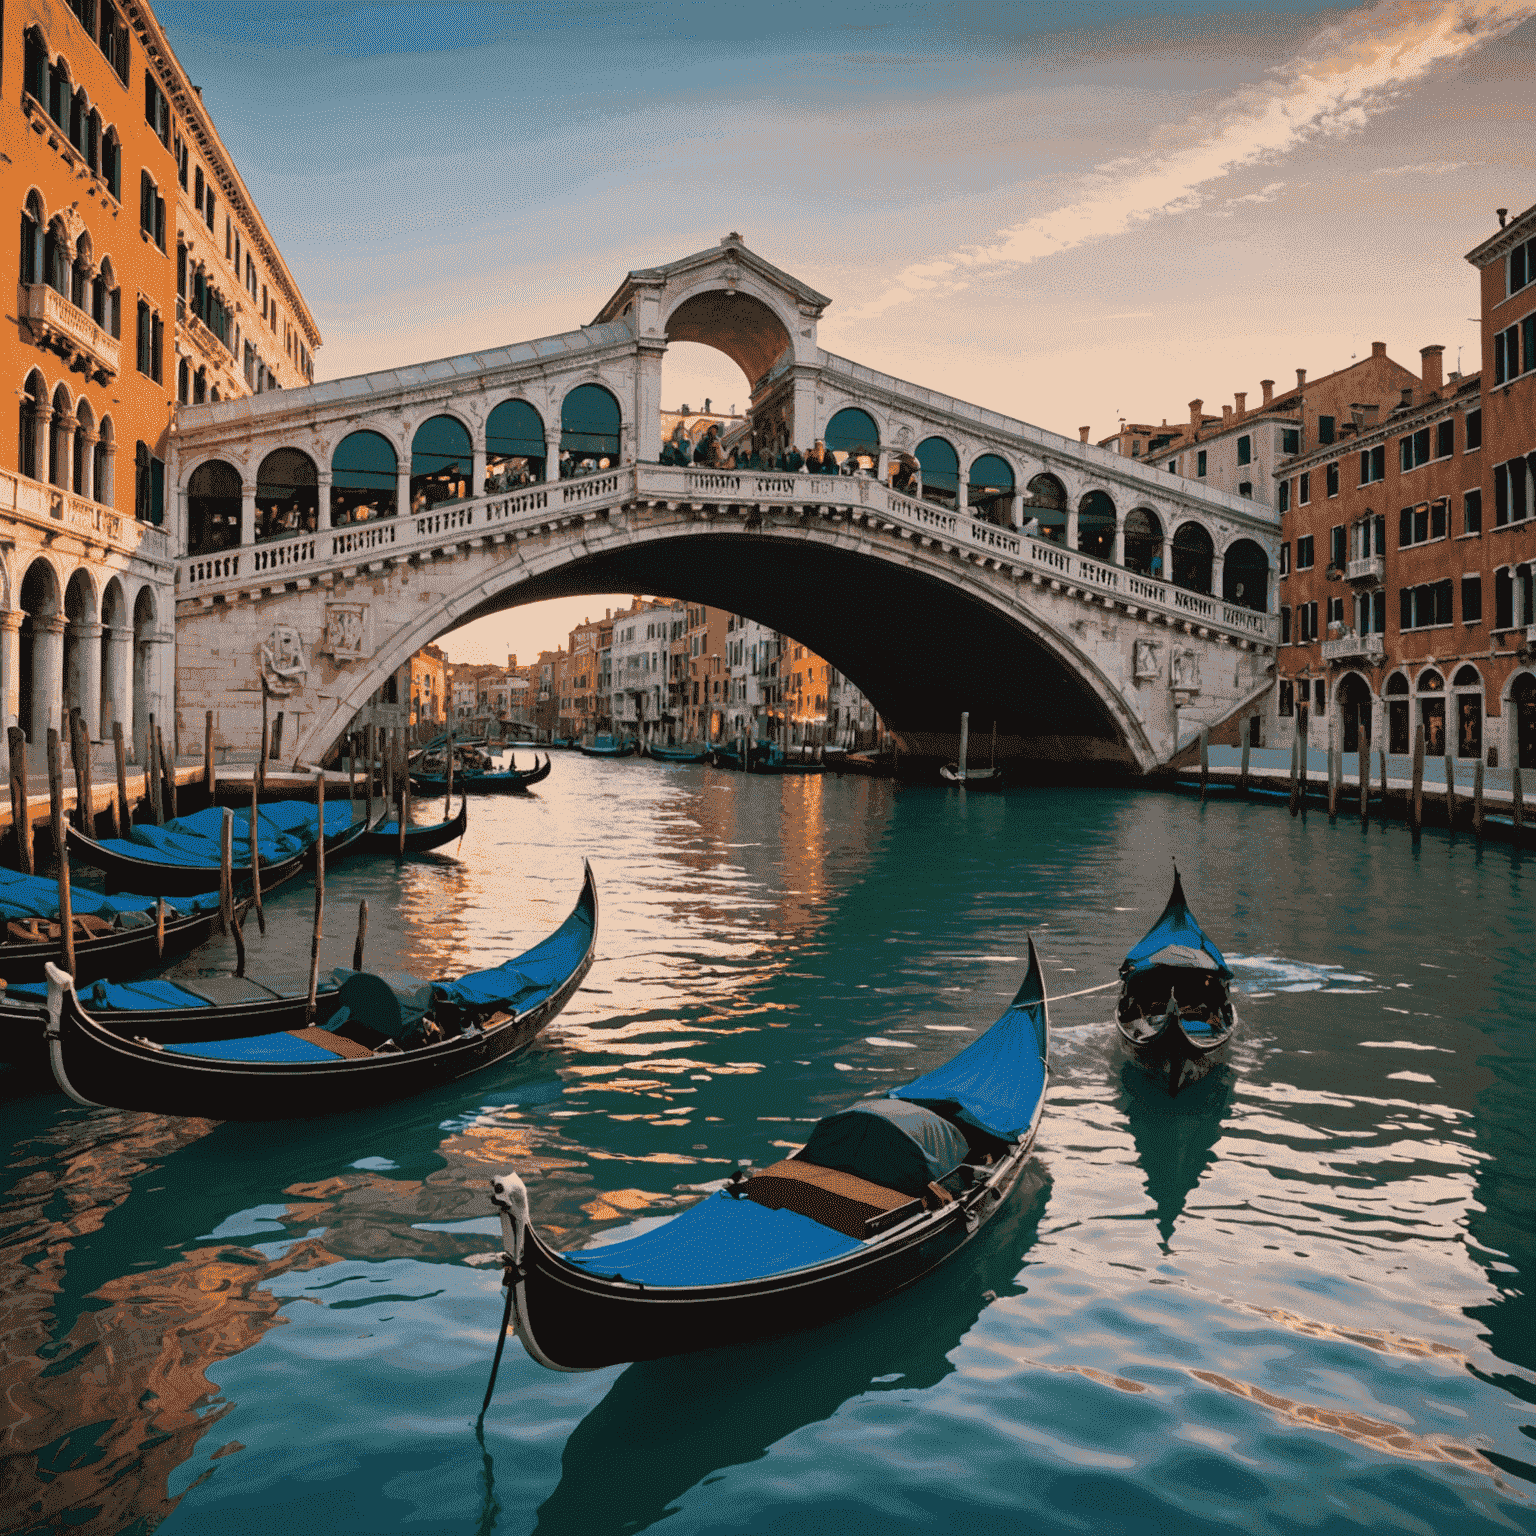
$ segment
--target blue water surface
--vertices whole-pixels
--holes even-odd
[[[81,1109],[13,1070],[2,1077],[8,1149],[0,1185],[7,1433],[0,1529],[197,1532],[874,1532],[1536,1532],[1536,1318],[1532,1311],[1536,1065],[1529,1019],[1534,854],[1311,814],[1114,790],[1017,790],[986,798],[850,778],[743,778],[699,766],[561,756],[534,795],[476,800],[460,854],[342,863],[329,872],[322,972],[349,961],[358,900],[369,899],[369,963],[431,977],[495,965],[558,926],[592,857],[602,901],[597,961],[583,990],[529,1053],[500,1070],[396,1107],[275,1128]],[[545,1372],[510,1342],[482,1439],[473,1429],[501,1314],[488,1178],[516,1167],[542,1230],[561,1248],[621,1239],[716,1189],[738,1160],[777,1161],[829,1110],[933,1068],[999,1016],[1021,981],[1033,930],[1053,995],[1054,1061],[1036,1159],[1003,1214],[952,1265],[907,1293],[852,1318],[759,1346],[576,1375]],[[1109,1021],[1114,991],[1093,992],[1163,909],[1177,856],[1191,904],[1238,977],[1240,1024],[1231,1063],[1176,1100],[1122,1062]],[[275,896],[265,941],[248,930],[252,971],[282,987],[305,982],[312,897],[302,886]],[[230,968],[217,945],[185,959],[171,975]]]

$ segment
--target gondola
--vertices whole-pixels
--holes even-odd
[[[588,757],[605,758],[621,758],[632,754],[637,750],[635,741],[627,738],[620,739],[609,735],[597,735],[590,744],[577,742],[579,751]]]
[[[1138,1065],[1166,1083],[1171,1096],[1206,1074],[1221,1059],[1236,1028],[1237,1015],[1230,998],[1232,974],[1219,950],[1201,928],[1187,906],[1180,877],[1175,869],[1173,890],[1161,917],[1144,938],[1130,950],[1120,968],[1122,985],[1117,1008],[1117,1025],[1124,1048]]]
[[[523,770],[513,768],[484,770],[466,769],[455,771],[453,783],[463,792],[488,793],[521,792],[541,782],[549,776],[552,766],[552,758],[546,753],[542,764],[535,758],[534,768]],[[448,787],[445,775],[413,772],[411,776],[412,787],[428,795],[446,793]]]
[[[650,743],[646,749],[646,754],[659,762],[689,764],[704,762],[711,756],[711,749],[707,747],[701,748],[673,747]]]
[[[955,764],[943,765],[939,770],[940,777],[945,782],[970,791],[991,791],[1000,790],[1004,783],[1002,770],[994,767],[986,770],[961,769]]]
[[[140,891],[170,897],[186,897],[218,890],[220,882],[220,829],[224,810],[212,808],[158,827],[133,826],[130,839],[96,840],[70,825],[66,834],[70,859],[102,869],[108,889]],[[259,862],[263,889],[270,889],[290,878],[315,859],[314,830],[319,821],[312,804],[288,800],[261,806],[262,833],[258,843],[267,851]],[[326,803],[326,858],[331,861],[359,847],[368,828],[365,819],[354,819],[350,802]],[[234,818],[236,880],[249,877],[248,819],[237,812]]]
[[[55,1079],[66,1094],[82,1105],[224,1119],[255,1120],[310,1117],[372,1106],[435,1088],[504,1061],[527,1046],[575,993],[593,960],[598,916],[596,885],[589,865],[573,912],[549,938],[504,965],[447,982],[423,983],[412,978],[353,972],[341,979],[324,1027],[275,1028],[231,1038],[223,1030],[232,1021],[224,1009],[199,1010],[210,1027],[192,1040],[157,1041],[136,1021],[88,1012],[69,976],[50,964],[46,1039]]]
[[[532,1359],[553,1369],[582,1370],[741,1343],[806,1328],[869,1305],[919,1280],[962,1248],[1001,1207],[1030,1157],[1044,1102],[1049,1036],[1048,1006],[1038,957],[1030,941],[1028,974],[1009,1008],[988,1031],[945,1064],[906,1085],[819,1121],[799,1153],[750,1176],[740,1168],[729,1184],[641,1236],[563,1253],[549,1246],[530,1222],[527,1189],[514,1171],[492,1178],[493,1202],[501,1215],[508,1316]]]
[[[433,850],[463,837],[467,826],[467,796],[461,794],[461,808],[454,818],[433,824],[406,827],[404,849],[405,853],[416,854]],[[400,851],[399,822],[395,820],[378,824],[363,837],[363,851],[370,854],[395,854]]]

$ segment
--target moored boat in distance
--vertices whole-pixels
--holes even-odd
[[[578,742],[578,748],[585,756],[603,758],[619,758],[631,755],[637,750],[637,745],[632,739],[616,737],[610,734],[597,734],[590,743]]]
[[[690,745],[672,746],[650,743],[644,748],[647,755],[660,762],[689,764],[704,762],[711,756],[712,749],[707,746]]]
[[[940,766],[939,775],[945,782],[967,790],[978,791],[997,790],[1003,787],[1003,774],[1001,769],[993,768],[985,770],[963,769],[954,764]]]
[[[413,855],[433,850],[463,837],[467,827],[467,796],[462,793],[462,775],[455,779],[461,786],[461,806],[456,816],[438,823],[406,826],[403,852]],[[395,854],[401,850],[398,820],[378,823],[363,839],[363,851],[374,854]]]
[[[741,1168],[727,1186],[639,1236],[562,1253],[550,1246],[531,1224],[527,1191],[515,1171],[492,1179],[493,1202],[501,1214],[509,1313],[531,1358],[555,1370],[589,1369],[734,1344],[808,1328],[874,1303],[922,1278],[963,1247],[1002,1206],[1030,1158],[1044,1103],[1049,1042],[1048,1006],[1038,957],[1031,939],[1027,976],[1006,1013],[958,1055],[912,1082],[821,1120],[796,1155],[748,1177]]]
[[[545,752],[544,761],[540,764],[536,753],[534,766],[529,769],[517,769],[514,763],[503,769],[461,769],[454,772],[453,785],[463,792],[490,793],[515,793],[524,791],[548,778],[552,767],[552,758]],[[445,794],[449,785],[445,775],[411,771],[412,787],[426,794]]]
[[[175,1037],[157,1041],[132,1011],[89,1012],[69,975],[49,964],[46,1035],[55,1080],[80,1105],[224,1119],[259,1120],[317,1116],[377,1105],[440,1086],[504,1061],[526,1047],[573,995],[593,962],[598,916],[596,885],[589,864],[572,914],[551,936],[503,965],[440,983],[360,971],[347,973],[324,1008],[325,1026],[288,1027],[278,1006],[262,1009],[250,999],[203,1010],[190,1026],[178,1017],[171,1026]],[[276,1006],[302,1000],[274,998]]]
[[[1140,1066],[1167,1084],[1170,1095],[1205,1075],[1223,1057],[1238,1021],[1230,996],[1232,974],[1221,953],[1190,912],[1176,869],[1173,889],[1163,913],[1145,937],[1129,951],[1120,968],[1122,984],[1117,1006],[1117,1026],[1124,1048]]]

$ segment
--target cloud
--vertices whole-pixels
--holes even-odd
[[[1191,119],[1169,132],[1174,148],[1142,157],[1107,162],[1085,179],[1076,202],[999,231],[991,244],[959,248],[933,260],[905,268],[882,293],[842,318],[871,319],[920,296],[937,296],[967,288],[972,275],[985,270],[1014,268],[1131,230],[1155,218],[1193,211],[1214,196],[1212,185],[1247,167],[1275,162],[1310,141],[1356,133],[1438,66],[1458,62],[1536,13],[1536,0],[1380,0],[1318,34],[1303,53],[1257,82],[1241,87],[1211,112]],[[1265,201],[1284,184],[1276,183],[1235,203]]]
[[[1441,161],[1394,167],[1382,167],[1373,171],[1373,176],[1440,175],[1449,174],[1467,167],[1472,162],[1464,161],[1449,162]]]

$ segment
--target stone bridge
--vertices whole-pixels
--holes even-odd
[[[1277,631],[1273,597],[1278,518],[1266,508],[853,364],[816,347],[816,322],[829,301],[728,238],[717,249],[629,276],[591,325],[565,335],[399,370],[178,410],[171,471],[183,556],[177,570],[178,697],[193,738],[202,708],[214,707],[222,744],[252,751],[259,739],[263,688],[288,715],[286,758],[318,761],[412,651],[468,621],[527,601],[606,591],[649,591],[742,613],[794,636],[850,676],[897,731],[952,733],[962,708],[1056,762],[1099,762],[1145,772],[1167,761],[1199,731],[1253,705],[1270,685]],[[668,340],[707,341],[737,361],[751,381],[751,440],[767,448],[818,440],[862,456],[872,473],[840,476],[674,467],[660,464],[661,367]],[[910,495],[890,488],[886,469],[894,453],[915,456],[923,470]]]

